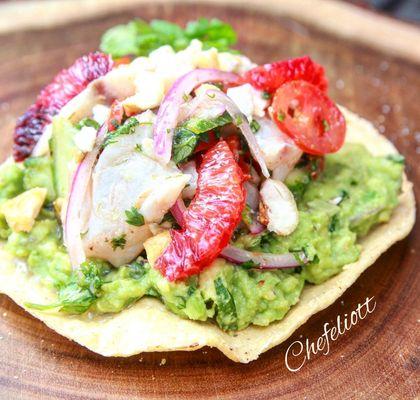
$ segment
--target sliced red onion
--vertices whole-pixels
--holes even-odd
[[[260,199],[260,195],[257,186],[248,181],[244,183],[244,185],[246,192],[246,204],[251,208],[252,212],[252,221],[248,228],[252,234],[258,234],[265,230],[265,226],[260,223],[257,218],[257,213],[259,206]]]
[[[249,227],[250,232],[255,235],[258,234],[262,233],[265,229],[266,227],[262,224],[255,218],[254,217],[251,224]]]
[[[88,189],[93,169],[107,131],[105,123],[97,132],[96,146],[91,152],[87,154],[77,168],[73,176],[64,223],[64,242],[67,248],[70,258],[71,264],[74,269],[79,267],[86,259],[86,257],[81,236],[82,223],[80,215],[86,193]]]
[[[171,208],[170,210],[173,216],[182,229],[183,228],[185,224],[184,214],[186,210],[186,207],[181,197],[176,201],[176,202]]]
[[[247,251],[233,246],[229,244],[221,253],[220,255],[227,260],[233,263],[237,264],[241,264],[249,261],[253,261],[259,268],[264,269],[283,269],[296,267],[300,265],[300,264],[295,258],[293,254],[289,253],[283,254],[261,253]]]
[[[252,131],[247,119],[240,110],[237,106],[227,95],[222,92],[218,90],[210,90],[205,91],[210,101],[209,106],[211,101],[215,101],[219,102],[225,106],[227,111],[231,116],[235,125],[241,130],[249,146],[251,153],[260,166],[262,171],[263,175],[268,178],[270,176],[264,159],[263,154]]]
[[[157,117],[157,121],[154,128],[154,147],[155,153],[160,159],[166,163],[170,161],[172,149],[172,144],[174,132],[178,121],[180,106],[185,102],[185,98],[199,85],[208,82],[216,82],[233,83],[238,82],[239,77],[235,74],[214,69],[196,69],[179,78],[173,85],[165,97],[160,106]]]
[[[258,210],[260,200],[260,196],[259,191],[256,185],[253,184],[248,181],[244,182],[244,187],[246,191],[246,203],[251,209],[255,211]]]

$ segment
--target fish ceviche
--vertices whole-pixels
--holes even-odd
[[[256,66],[250,59],[231,48],[237,37],[230,26],[220,21],[203,19],[189,23],[185,29],[164,21],[145,22],[138,20],[109,29],[102,38],[101,51],[83,55],[51,81],[16,123],[13,157],[0,168],[0,234],[5,252],[24,267],[24,273],[53,294],[51,298],[27,295],[24,306],[29,310],[89,317],[118,314],[149,298],[154,298],[179,319],[202,321],[226,331],[240,331],[251,325],[265,326],[282,319],[299,300],[305,286],[322,284],[359,259],[363,248],[359,241],[377,224],[387,222],[398,205],[403,178],[404,158],[397,153],[375,156],[361,143],[349,143],[348,112],[329,98],[326,70],[307,55]]]

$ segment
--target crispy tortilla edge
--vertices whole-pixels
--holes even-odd
[[[5,251],[1,249],[0,272],[0,292],[7,295],[28,312],[45,323],[51,329],[101,355],[126,357],[149,351],[192,351],[207,346],[217,348],[233,361],[246,363],[256,359],[262,353],[286,340],[313,315],[334,303],[357,279],[382,254],[395,243],[408,235],[415,223],[415,202],[412,184],[404,177],[400,201],[389,222],[378,226],[367,235],[361,242],[363,249],[359,260],[344,267],[342,272],[320,285],[306,285],[300,300],[289,312],[284,319],[265,327],[252,326],[233,335],[223,332],[214,324],[209,322],[205,323],[182,319],[165,308],[158,300],[145,298],[118,314],[91,318],[87,316],[70,316],[58,313],[38,311],[24,306],[26,302],[47,303],[54,299],[54,293],[41,285],[35,278],[26,273],[25,266],[16,263]],[[385,137],[379,134],[370,122],[343,108],[348,127],[347,142],[362,142],[375,155],[395,153],[395,148]]]

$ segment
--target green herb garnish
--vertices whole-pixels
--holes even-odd
[[[232,119],[228,113],[225,113],[220,116],[212,119],[191,118],[185,122],[175,130],[175,134],[173,144],[173,161],[178,164],[191,156],[199,141],[209,142],[209,137],[208,132],[232,122]]]
[[[80,121],[79,122],[75,127],[80,130],[83,127],[91,127],[96,129],[97,131],[100,127],[100,124],[94,120],[90,118],[85,118]]]
[[[386,157],[386,158],[391,161],[400,164],[404,164],[405,162],[405,157],[400,154],[391,154]]]
[[[221,277],[217,277],[214,282],[215,289],[217,302],[217,315],[216,317],[218,322],[223,329],[230,330],[238,330],[237,312],[234,300],[232,295],[224,284],[224,283]]]
[[[284,113],[281,111],[279,111],[277,115],[277,117],[278,121],[282,122],[284,121],[286,117]]]
[[[188,46],[193,39],[199,39],[203,44],[204,49],[208,49],[213,47],[220,51],[230,51],[232,46],[237,42],[237,35],[231,26],[217,19],[210,19],[202,18],[196,21],[189,22],[184,30],[177,25],[163,20],[152,20],[150,24],[140,19],[136,19],[124,25],[118,25],[111,28],[105,32],[101,39],[100,49],[106,53],[110,54],[115,58],[131,55],[138,56],[147,56],[154,50],[164,45],[169,45],[176,51],[184,49]]]
[[[330,126],[327,120],[325,119],[323,119],[322,122],[323,127],[324,131],[324,132],[328,132],[330,130]]]
[[[110,132],[107,136],[104,142],[103,147],[105,147],[116,142],[119,136],[132,134],[134,133],[136,128],[139,124],[139,122],[136,118],[132,117],[131,117],[122,125],[118,126],[118,128],[114,131]]]
[[[271,99],[271,94],[269,92],[265,92],[265,90],[262,94],[262,98],[265,100],[267,100]]]
[[[125,211],[126,219],[127,217],[126,222],[130,225],[136,226],[139,227],[144,225],[145,221],[143,215],[139,213],[135,206],[130,209]]]
[[[252,131],[254,134],[258,132],[261,127],[259,123],[254,118],[251,122],[250,126]]]
[[[114,251],[118,248],[124,249],[126,244],[126,236],[127,235],[123,234],[121,236],[113,238],[111,241],[112,247]]]
[[[110,272],[111,268],[109,264],[103,261],[97,260],[88,260],[80,266],[80,271],[74,272],[70,282],[66,285],[60,288],[58,292],[58,302],[47,305],[28,303],[25,305],[33,309],[44,310],[58,308],[62,311],[70,313],[79,314],[86,312],[99,296],[100,289],[104,283],[105,276]]]

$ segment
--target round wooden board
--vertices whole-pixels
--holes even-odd
[[[164,353],[144,354],[126,359],[101,357],[60,336],[30,316],[4,296],[0,296],[0,399],[188,399],[192,398],[267,399],[275,398],[296,399],[413,399],[419,394],[418,368],[420,362],[418,326],[419,301],[418,248],[420,229],[418,223],[410,236],[390,249],[338,300],[330,307],[312,318],[287,341],[248,365],[235,364],[215,350],[206,349],[191,353]],[[180,23],[202,16],[217,16],[232,23],[240,35],[239,48],[259,63],[308,53],[325,66],[330,80],[330,93],[335,100],[374,122],[381,131],[392,140],[407,159],[409,179],[416,183],[415,191],[418,197],[420,177],[420,123],[418,109],[418,94],[420,90],[419,66],[337,38],[291,20],[257,12],[205,5],[148,5],[135,7],[132,11],[40,31],[11,33],[0,36],[0,126],[2,138],[1,154],[3,159],[9,152],[15,118],[32,102],[37,92],[61,68],[70,64],[77,56],[97,48],[100,35],[106,28],[136,16],[149,19],[158,17]],[[284,358],[288,346],[297,339],[314,341],[322,334],[324,322],[334,322],[338,315],[348,314],[367,298],[374,297],[377,304],[374,312],[331,345],[330,354],[312,356],[299,372],[293,373],[286,369]]]

